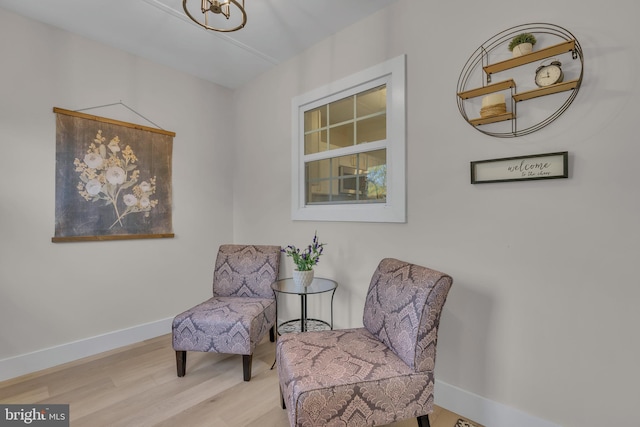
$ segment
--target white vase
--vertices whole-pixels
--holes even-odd
[[[293,270],[293,278],[294,284],[298,287],[305,287],[309,286],[312,282],[314,277],[314,270],[309,270],[305,271]]]
[[[518,57],[532,52],[533,46],[531,43],[522,43],[517,45],[513,48],[512,53],[513,57]]]

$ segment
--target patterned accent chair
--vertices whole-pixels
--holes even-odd
[[[365,302],[363,328],[285,334],[279,338],[276,347],[277,364],[283,408],[287,408],[290,426],[373,426],[387,424],[410,418],[417,418],[419,427],[429,427],[429,415],[433,410],[434,373],[438,325],[442,309],[452,282],[451,276],[426,268],[387,257],[380,262],[372,278]]]
[[[277,280],[281,254],[279,246],[223,245],[219,249],[214,270],[213,285],[213,297],[175,317],[172,325],[173,347],[176,352],[177,374],[180,378],[186,374],[186,351],[212,352],[243,355],[243,365],[244,381],[251,380],[252,355],[256,346],[269,330],[271,342],[275,341],[276,306],[271,284]]]

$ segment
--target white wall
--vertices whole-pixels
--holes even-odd
[[[439,381],[561,426],[621,425],[635,418],[636,385],[640,380],[640,341],[638,337],[640,288],[636,272],[640,239],[637,164],[640,148],[637,142],[639,48],[631,42],[640,7],[635,1],[542,1],[526,7],[502,0],[440,2],[436,11],[430,2],[406,0],[339,33],[235,92],[236,107],[252,124],[237,127],[236,188],[234,203],[234,238],[241,242],[255,237],[274,243],[304,245],[316,231],[328,246],[316,273],[340,281],[335,303],[337,327],[361,326],[362,306],[371,274],[381,257],[396,257],[445,271],[455,278],[442,320],[436,376]],[[290,98],[406,52],[408,73],[408,222],[404,224],[297,222],[290,221],[291,136]],[[484,41],[510,26],[543,21],[567,28],[579,39],[585,54],[584,83],[574,103],[556,122],[536,133],[514,139],[491,138],[470,127],[458,113],[455,96],[458,76],[470,54]],[[561,151],[570,152],[570,178],[565,180],[470,185],[469,161]],[[285,274],[292,272],[291,261],[283,264]]]
[[[223,124],[232,120],[225,106],[233,100],[231,91],[45,25],[27,20],[0,8],[0,148],[0,361],[32,352],[168,318],[204,299],[211,293],[212,271],[218,244],[232,241],[232,185],[231,180],[232,130],[210,119],[216,116]],[[55,121],[53,107],[77,110],[121,101],[163,128],[176,132],[173,148],[173,225],[176,238],[82,243],[50,243],[54,233]],[[153,126],[121,105],[85,111],[91,114]]]

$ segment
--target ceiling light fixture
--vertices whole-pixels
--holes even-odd
[[[201,26],[209,30],[221,32],[230,32],[238,30],[244,27],[247,21],[247,17],[244,5],[244,0],[239,1],[235,0],[201,0],[201,5],[200,10],[202,14],[199,20],[195,17],[197,13],[192,14],[189,10],[187,4],[187,0],[183,0],[183,8],[188,17]],[[197,3],[197,0],[190,0],[191,4]],[[232,8],[235,13],[232,17]]]

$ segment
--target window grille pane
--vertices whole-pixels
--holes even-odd
[[[308,111],[304,112],[304,151],[305,155],[343,148],[365,143],[384,140],[387,138],[386,95],[386,85],[382,85]]]
[[[387,138],[386,133],[386,114],[382,114],[357,121],[356,133],[357,137],[355,142],[358,144],[383,140]]]
[[[331,177],[330,171],[332,159],[318,160],[320,161],[307,162],[305,165],[305,175],[306,199],[307,203],[320,203],[330,201],[330,196],[332,192]],[[333,183],[335,186],[336,182]]]
[[[330,149],[334,149],[346,147],[354,145],[354,122],[349,123],[329,128],[329,145]]]
[[[329,104],[329,124],[332,125],[345,122],[354,120],[354,98],[355,97],[352,96],[333,102]]]
[[[304,154],[306,155],[328,150],[327,137],[327,133],[325,129],[320,131],[314,131],[305,135],[305,139]]]
[[[365,154],[367,157],[367,198],[369,201],[382,202],[386,202],[387,190],[387,149],[382,150],[377,150]]]
[[[309,162],[305,163],[306,204],[336,203],[386,203],[386,149],[369,152]]]
[[[304,115],[304,127],[305,133],[309,131],[316,130],[323,128],[327,126],[327,118],[326,114],[327,109],[326,104],[322,106],[305,112]]]
[[[357,95],[357,118],[374,114],[386,113],[386,84],[361,93]]]

